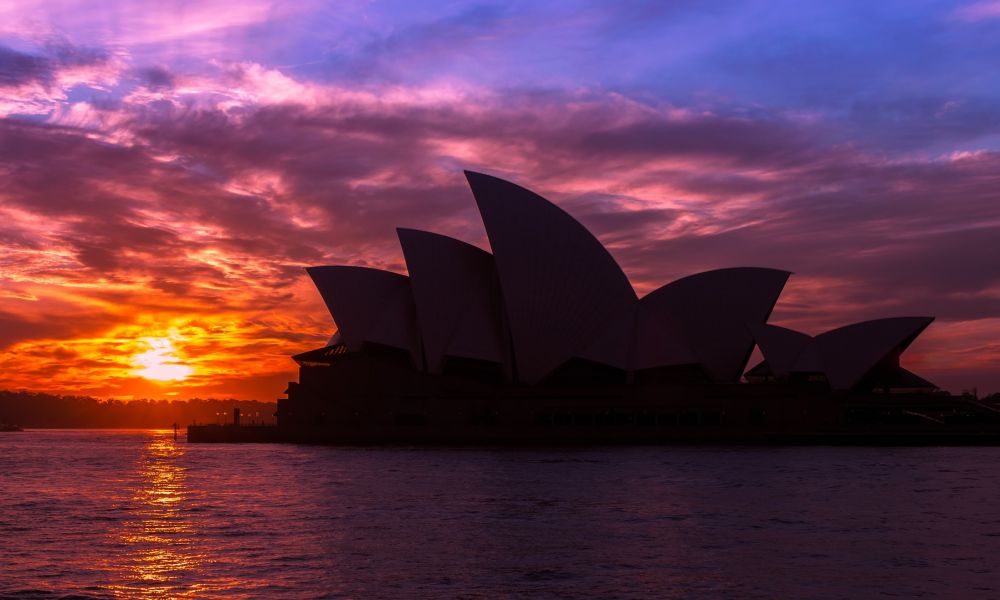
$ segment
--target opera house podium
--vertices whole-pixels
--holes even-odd
[[[668,283],[640,298],[609,251],[579,222],[556,205],[522,187],[489,175],[465,172],[489,238],[490,251],[439,234],[411,229],[397,229],[408,275],[359,266],[316,266],[307,269],[339,329],[326,346],[295,355],[301,374],[278,404],[278,432],[284,441],[345,444],[710,443],[997,443],[1000,413],[970,397],[951,395],[899,365],[902,353],[932,321],[931,317],[895,317],[852,324],[813,336],[767,323],[791,272],[778,269],[742,266],[697,273]],[[765,359],[748,370],[748,362],[756,345]]]

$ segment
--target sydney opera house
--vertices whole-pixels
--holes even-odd
[[[996,429],[997,416],[968,398],[942,392],[932,383],[901,366],[901,355],[934,319],[930,317],[894,317],[852,324],[813,336],[767,323],[770,315],[791,273],[771,268],[739,267],[700,272],[671,282],[640,298],[608,250],[582,225],[562,209],[533,192],[494,176],[465,172],[487,233],[491,252],[439,234],[411,229],[397,230],[409,275],[357,266],[318,266],[307,269],[339,329],[326,346],[294,356],[301,374],[279,402],[278,423],[287,438],[309,441],[352,442],[676,442],[751,441],[938,431],[950,435],[963,425]],[[764,359],[747,369],[755,345]]]

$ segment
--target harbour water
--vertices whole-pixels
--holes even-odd
[[[675,447],[514,449],[341,448],[285,445],[198,445],[174,440],[170,431],[97,431],[39,430],[0,434],[0,598],[490,598],[1000,598],[1000,448],[679,448]]]

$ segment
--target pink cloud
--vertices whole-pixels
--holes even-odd
[[[985,0],[964,5],[955,10],[953,15],[956,19],[964,21],[981,21],[1000,17],[1000,1],[994,0]]]
[[[555,92],[495,91],[453,84],[356,89],[300,80],[253,63],[221,64],[211,74],[160,73],[113,105],[87,102],[65,103],[46,124],[0,120],[0,134],[8,141],[0,200],[1,284],[14,292],[0,297],[0,311],[11,325],[5,343],[23,358],[5,363],[18,382],[51,375],[45,346],[75,348],[78,355],[59,357],[60,364],[80,363],[52,380],[67,389],[76,386],[110,396],[137,392],[132,379],[86,379],[119,367],[88,363],[101,348],[113,350],[167,327],[186,332],[178,346],[206,373],[181,386],[186,396],[230,389],[264,399],[276,396],[293,366],[284,356],[321,343],[334,327],[301,269],[311,264],[350,263],[404,269],[394,235],[395,226],[425,227],[485,245],[485,236],[460,169],[481,169],[520,181],[566,207],[607,243],[641,292],[698,270],[748,264],[795,270],[774,320],[815,333],[855,320],[898,314],[939,314],[918,356],[946,353],[936,372],[947,382],[978,381],[998,352],[973,333],[975,325],[1000,318],[995,297],[1000,266],[983,248],[998,235],[997,190],[1000,154],[983,152],[934,160],[892,160],[829,141],[824,123],[776,113],[755,117],[650,104],[602,91]],[[94,327],[45,326],[44,314],[67,314]],[[245,359],[256,351],[271,357],[258,369]],[[955,358],[977,350],[984,356],[974,364]],[[981,387],[1000,389],[1000,381],[983,375]],[[225,374],[227,360],[244,374]]]
[[[69,92],[79,86],[85,86],[95,90],[106,90],[117,84],[124,69],[124,63],[121,57],[98,49],[74,46],[64,42],[45,44],[40,54],[31,54],[0,46],[0,118],[14,114],[33,115],[46,115],[61,109],[69,109]]]
[[[135,0],[125,0],[110,6],[97,6],[85,0],[20,0],[0,3],[1,32],[8,36],[46,37],[65,29],[65,25],[70,22],[77,31],[101,31],[107,36],[104,43],[117,46],[159,44],[207,37],[233,29],[263,23],[309,9],[311,2],[282,3],[271,0],[248,0],[235,3],[224,0],[179,1],[161,5]]]

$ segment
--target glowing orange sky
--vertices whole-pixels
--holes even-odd
[[[407,6],[351,5],[334,20],[313,4],[210,0],[170,10],[147,3],[34,0],[0,6],[0,388],[118,397],[228,397],[273,400],[297,374],[289,356],[324,344],[335,327],[302,268],[312,264],[361,264],[404,271],[394,227],[425,228],[488,246],[461,169],[492,173],[536,189],[574,214],[610,248],[640,293],[697,270],[735,266],[773,267],[794,271],[771,320],[813,334],[854,321],[895,315],[932,315],[938,318],[904,356],[903,364],[950,390],[1000,391],[1000,156],[995,95],[1000,19],[976,6],[925,8],[916,18],[941,35],[903,35],[894,10],[864,11],[864,22],[831,4],[812,3],[764,21],[750,4],[735,3],[722,14],[688,6],[643,15],[586,5],[525,5],[518,11],[435,13]],[[852,44],[862,27],[878,31],[885,44]],[[734,30],[705,27],[722,17]]]

